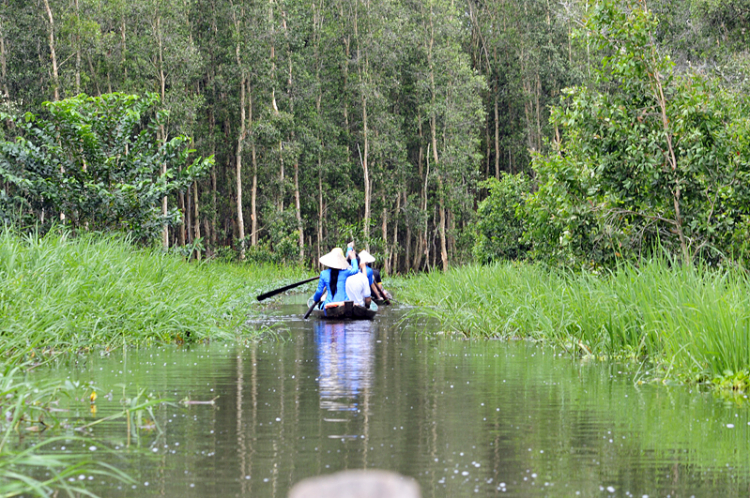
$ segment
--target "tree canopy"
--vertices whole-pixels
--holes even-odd
[[[27,222],[65,219],[77,229],[125,229],[147,239],[159,234],[163,247],[196,247],[213,256],[313,263],[331,247],[354,238],[374,252],[386,271],[430,270],[470,259],[477,241],[482,258],[527,257],[573,265],[608,265],[623,255],[636,256],[657,244],[680,256],[719,259],[743,253],[746,219],[744,194],[746,50],[742,2],[607,1],[603,2],[528,0],[450,2],[446,0],[279,0],[270,2],[199,0],[116,0],[1,0],[0,5],[0,90],[6,115],[3,188],[5,216],[22,216]],[[95,118],[113,126],[131,112],[148,115],[118,143],[86,138]],[[494,255],[481,228],[502,231],[505,223],[490,212],[509,218],[510,206],[518,206],[501,251]],[[142,167],[146,149],[131,150],[147,129],[151,146],[163,156]],[[488,201],[496,207],[476,210],[491,192],[513,199]],[[136,209],[135,198],[151,216],[124,216],[125,209]],[[118,172],[100,170],[101,163],[124,167]],[[493,177],[507,187],[479,183]],[[139,185],[129,195],[117,185]],[[30,121],[6,117],[34,113]],[[64,193],[52,186],[71,185]],[[214,157],[210,164],[196,157]]]

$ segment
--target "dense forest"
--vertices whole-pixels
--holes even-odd
[[[658,243],[685,257],[743,255],[750,227],[746,104],[749,1],[704,0],[607,2],[531,0],[70,0],[1,0],[0,5],[0,90],[3,94],[2,203],[6,219],[25,215],[36,224],[66,223],[79,230],[113,225],[171,249],[201,255],[312,264],[333,245],[355,237],[379,256],[387,273],[445,268],[475,255],[480,259],[532,257],[576,265],[605,265]],[[10,202],[29,189],[41,192],[45,202]],[[80,185],[74,201],[56,191],[52,185]],[[95,144],[86,138],[99,127],[107,139]],[[103,193],[101,177],[122,187]],[[18,165],[24,163],[35,176],[19,178]],[[146,215],[158,205],[159,222]]]

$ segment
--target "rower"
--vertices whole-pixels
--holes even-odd
[[[375,262],[375,258],[366,250],[359,251],[359,258],[361,263],[365,263],[368,281],[371,291],[371,295],[376,299],[383,300],[386,304],[390,304],[389,300],[391,297],[389,293],[383,289],[379,270],[371,268],[371,263]]]
[[[366,273],[366,266],[364,262],[360,262],[359,267],[360,271],[356,274],[347,278],[346,283],[346,293],[350,300],[354,301],[354,304],[369,309],[371,302],[371,291]]]
[[[327,267],[320,274],[318,287],[313,297],[314,302],[318,302],[327,290],[327,294],[323,306],[333,303],[347,301],[346,286],[346,279],[352,275],[356,275],[359,271],[357,267],[358,263],[356,257],[352,261],[354,266],[350,265],[341,248],[336,247],[319,259],[320,263]]]

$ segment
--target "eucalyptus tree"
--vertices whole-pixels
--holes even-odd
[[[43,25],[38,17],[37,6],[29,2],[23,2],[19,0],[3,0],[0,4],[0,21],[2,25],[2,46],[0,73],[2,80],[3,98],[26,105],[38,104],[41,99],[49,99],[46,73],[42,70],[46,65],[37,49],[40,40],[44,39]]]
[[[468,16],[471,22],[472,37],[469,47],[476,68],[486,75],[490,89],[485,94],[488,123],[485,136],[485,175],[493,174],[499,180],[501,171],[513,172],[528,170],[530,151],[543,151],[545,140],[554,137],[554,130],[548,126],[548,107],[558,101],[561,89],[579,81],[580,67],[584,64],[571,42],[570,35],[578,5],[575,1],[561,4],[547,0],[506,0],[500,1],[468,0]]]
[[[239,260],[245,260],[245,235],[242,196],[242,162],[244,147],[248,132],[248,127],[252,125],[252,96],[248,99],[250,87],[247,67],[243,62],[243,54],[245,50],[245,35],[247,31],[246,13],[243,6],[230,1],[231,17],[233,29],[232,33],[235,47],[234,53],[239,77],[238,83],[240,96],[239,104],[240,118],[235,157],[236,197],[236,206],[239,246]]]
[[[424,118],[424,125],[428,130],[425,182],[425,200],[428,182],[432,180],[437,203],[438,219],[436,223],[440,240],[440,257],[442,266],[445,271],[449,264],[449,217],[457,215],[465,210],[467,198],[471,197],[475,186],[479,152],[477,136],[484,123],[480,94],[485,84],[484,77],[474,74],[468,57],[461,49],[463,33],[460,13],[453,3],[439,0],[432,0],[422,3],[419,21],[422,31],[424,63],[422,67],[420,113]]]
[[[160,137],[165,143],[171,135],[192,132],[200,99],[193,90],[192,82],[197,77],[200,62],[191,31],[190,18],[192,3],[179,0],[145,0],[133,5],[136,14],[135,18],[143,23],[132,23],[131,28],[134,32],[133,54],[138,62],[142,89],[151,87],[158,93],[163,107],[169,111],[168,119],[160,124]],[[178,241],[182,246],[185,242],[184,225],[180,224],[177,229]],[[166,248],[170,245],[168,228],[165,224],[162,236],[162,244]],[[185,213],[184,191],[179,191],[178,195],[180,210]],[[168,199],[166,195],[162,201],[162,213],[166,218],[168,211]]]

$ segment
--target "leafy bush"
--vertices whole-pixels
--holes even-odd
[[[489,189],[489,196],[478,205],[478,221],[476,225],[476,241],[473,249],[475,258],[478,262],[487,263],[496,260],[509,260],[521,258],[525,255],[529,246],[521,241],[524,229],[523,210],[523,204],[529,188],[529,182],[525,175],[521,173],[516,175],[505,175],[499,180],[492,178],[481,185]]]
[[[96,98],[82,95],[56,102],[45,102],[47,114],[45,118],[28,113],[22,117],[0,112],[0,118],[5,124],[5,136],[13,141],[0,141],[0,176],[3,186],[0,196],[0,215],[7,220],[21,218],[22,223],[47,227],[62,219],[73,228],[95,230],[123,230],[136,239],[146,241],[155,237],[165,223],[171,224],[179,220],[179,212],[172,210],[165,218],[160,210],[162,199],[174,192],[185,189],[214,163],[212,158],[190,158],[194,151],[188,148],[189,138],[181,135],[168,140],[162,135],[167,113],[157,109],[160,100],[154,93],[142,97],[113,92]]]
[[[723,90],[714,80],[698,75],[678,75],[670,58],[660,54],[653,38],[658,22],[641,2],[593,2],[580,35],[590,42],[603,61],[596,73],[596,88],[579,87],[566,90],[564,105],[553,110],[550,122],[560,128],[561,138],[547,155],[534,157],[533,165],[540,189],[528,200],[526,241],[533,245],[532,253],[536,258],[574,266],[612,266],[619,257],[637,258],[657,245],[685,260],[701,259],[717,261],[729,253],[748,250],[734,233],[750,213],[750,158],[748,109],[743,96]]]

